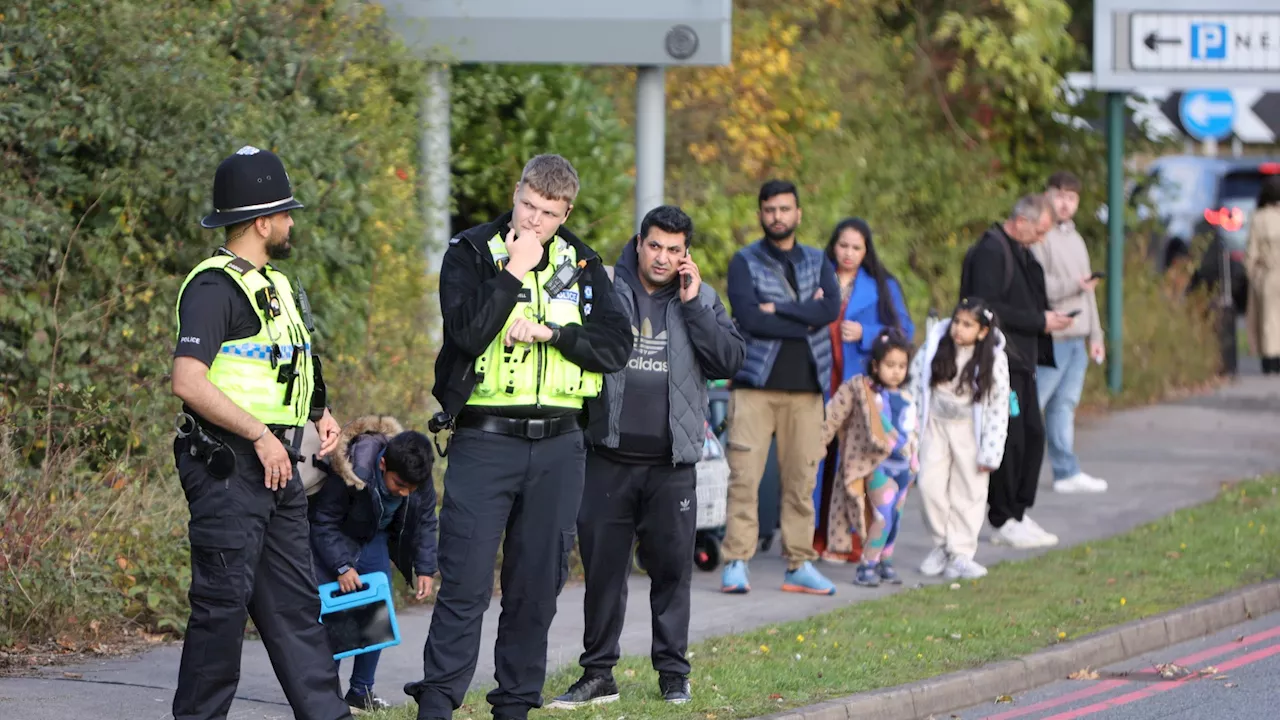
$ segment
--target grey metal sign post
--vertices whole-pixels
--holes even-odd
[[[647,211],[663,203],[665,156],[665,66],[726,65],[731,61],[731,26],[732,0],[591,0],[541,0],[535,3],[524,0],[380,0],[408,45],[442,66],[454,63],[492,63],[616,65],[637,67],[636,150],[636,228]],[[442,252],[450,235],[448,203],[449,193],[448,72],[442,67],[433,76],[425,109],[423,150],[428,190],[427,204],[436,251]],[[439,258],[429,254],[431,267],[438,267]]]
[[[1124,227],[1123,146],[1125,95],[1136,88],[1154,87],[1191,92],[1186,117],[1210,136],[1233,124],[1224,114],[1230,104],[1220,101],[1221,92],[1244,88],[1275,89],[1280,77],[1280,0],[1096,0],[1093,56],[1092,89],[1107,91],[1108,193],[1108,327],[1109,352],[1108,385],[1113,394],[1121,391],[1123,375],[1123,312]]]

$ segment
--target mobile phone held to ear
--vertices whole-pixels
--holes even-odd
[[[687,289],[691,284],[692,280],[692,276],[689,274],[683,274],[681,280],[682,284],[682,288]],[[690,250],[686,247],[686,258],[691,256]]]
[[[1090,278],[1096,280],[1106,279],[1106,272],[1102,271],[1096,271],[1091,274]]]

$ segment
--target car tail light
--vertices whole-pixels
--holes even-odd
[[[1259,172],[1265,174],[1280,174],[1280,162],[1267,162],[1259,165]]]
[[[1204,211],[1204,219],[1211,225],[1222,229],[1228,232],[1235,232],[1240,230],[1244,223],[1244,211],[1238,207],[1227,208],[1223,207],[1217,210],[1211,208]]]

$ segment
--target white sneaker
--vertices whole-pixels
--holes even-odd
[[[971,559],[963,557],[955,557],[946,566],[944,573],[947,579],[978,579],[984,577],[988,574],[988,570],[982,565]]]
[[[1099,493],[1106,492],[1109,484],[1104,480],[1096,478],[1085,473],[1081,472],[1073,476],[1060,480],[1055,480],[1053,486],[1054,492],[1066,494]]]
[[[1042,537],[1048,546],[1058,545],[1059,541],[1058,536],[1047,531],[1028,515],[1024,515],[1022,524],[1034,534]]]
[[[1010,546],[1017,549],[1033,549],[1047,547],[1053,545],[1043,535],[1036,533],[1027,525],[1014,519],[1010,519],[992,534],[991,539],[992,544]]]
[[[935,547],[926,557],[920,566],[919,571],[924,575],[928,577],[936,577],[943,574],[948,565],[949,557],[944,547]]]

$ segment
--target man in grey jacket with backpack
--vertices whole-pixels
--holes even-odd
[[[707,380],[730,378],[738,371],[745,357],[745,343],[714,290],[702,282],[689,250],[694,232],[691,218],[676,206],[660,206],[644,216],[639,234],[624,247],[613,274],[616,303],[630,319],[634,338],[632,355],[625,369],[606,376],[603,392],[588,403],[586,480],[577,526],[585,577],[583,677],[551,703],[551,707],[570,708],[615,701],[620,695],[611,673],[620,656],[619,640],[624,620],[632,548],[638,536],[638,554],[650,578],[653,637],[652,659],[664,700],[677,704],[691,699],[686,655],[690,617],[690,589],[697,515],[696,464],[701,459],[706,435]]]

